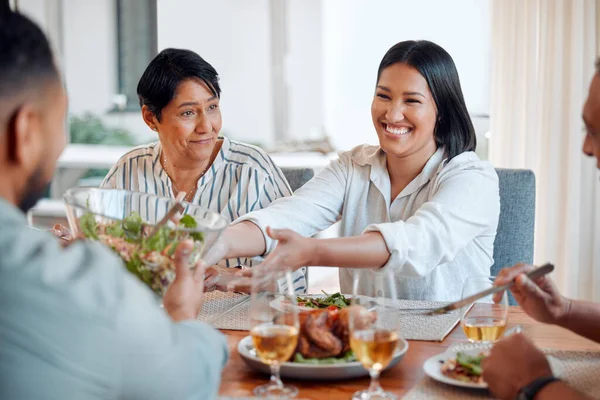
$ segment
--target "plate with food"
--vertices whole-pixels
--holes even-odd
[[[487,389],[488,385],[483,379],[482,374],[483,373],[482,362],[489,354],[491,347],[490,345],[483,344],[481,345],[473,345],[460,350],[450,350],[432,357],[426,360],[423,366],[425,373],[432,378],[440,382],[461,387],[477,389]],[[562,372],[562,368],[559,361],[552,357],[548,357],[551,368],[555,376],[559,376]]]
[[[301,312],[326,309],[332,311],[339,310],[350,306],[352,301],[352,295],[343,294],[337,292],[331,295],[323,291],[322,294],[309,294],[302,296],[297,296],[296,300],[298,309]],[[271,302],[271,307],[282,310],[289,302],[284,299],[277,299]],[[357,303],[363,305],[368,309],[372,309],[376,304],[371,300],[359,298]]]
[[[350,308],[346,307],[336,310],[316,309],[300,314],[300,329],[296,349],[290,360],[282,363],[280,372],[282,377],[295,379],[326,380],[337,380],[368,376],[368,372],[356,358],[350,347],[350,336],[348,323]],[[251,336],[247,336],[238,343],[238,351],[244,361],[252,368],[267,374],[271,373],[269,365],[263,363],[257,354]],[[399,337],[398,344],[390,362],[386,369],[391,368],[399,362],[408,349],[408,342]]]

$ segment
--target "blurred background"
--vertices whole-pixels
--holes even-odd
[[[69,144],[59,162],[50,197],[58,200],[66,188],[76,185],[97,185],[110,166],[132,145],[158,140],[142,121],[136,93],[137,82],[148,63],[160,50],[169,47],[193,49],[215,67],[220,75],[222,91],[223,135],[257,145],[271,152],[278,164],[323,168],[337,152],[364,143],[378,143],[369,112],[379,62],[389,47],[402,40],[427,39],[438,43],[452,55],[459,71],[465,99],[477,133],[477,154],[500,167],[533,169],[537,178],[535,262],[554,261],[558,266],[557,277],[562,289],[571,296],[600,300],[600,258],[600,191],[597,170],[581,153],[582,129],[580,115],[600,44],[600,0],[218,0],[13,0],[13,6],[40,23],[49,36],[63,71],[69,97]],[[41,216],[57,217],[63,212],[60,201],[47,201],[37,208]],[[337,275],[329,270],[326,275],[314,274],[311,290],[336,284]],[[335,230],[323,234],[335,235]]]
[[[490,2],[485,0],[427,1],[380,0],[373,2],[361,0],[148,0],[18,0],[18,7],[43,25],[51,37],[63,69],[70,99],[70,114],[75,123],[71,130],[72,141],[91,140],[114,143],[127,141],[128,136],[119,133],[127,132],[136,143],[156,140],[140,118],[136,87],[140,76],[151,59],[161,50],[168,47],[186,48],[195,51],[213,65],[220,74],[222,88],[223,132],[231,137],[268,148],[285,141],[328,138],[335,149],[347,149],[366,142],[375,143],[377,139],[371,122],[370,108],[378,65],[386,50],[399,41],[409,39],[428,39],[438,43],[449,51],[457,64],[469,110],[478,124],[481,155],[487,156],[485,134],[489,124]],[[90,135],[85,130],[90,125],[110,135]]]

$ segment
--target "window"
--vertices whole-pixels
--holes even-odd
[[[143,72],[149,63],[157,55],[157,7],[156,0],[116,0],[117,42],[118,53],[117,57],[118,67],[118,93],[123,95],[116,108],[123,110],[140,110],[136,91],[138,82]]]

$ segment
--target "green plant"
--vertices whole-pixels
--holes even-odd
[[[77,144],[90,144],[109,145],[132,146],[136,144],[134,137],[129,131],[119,128],[108,127],[103,123],[99,117],[89,113],[79,116],[71,116],[69,121],[70,143]],[[82,177],[83,179],[90,178],[103,178],[109,171],[105,169],[91,169]]]
[[[134,146],[136,142],[132,134],[125,129],[108,127],[97,116],[87,113],[81,116],[72,116],[69,122],[70,142],[80,144],[94,144],[113,145]]]

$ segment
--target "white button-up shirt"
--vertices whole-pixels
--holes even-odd
[[[493,248],[500,208],[498,177],[490,162],[481,161],[474,152],[465,152],[450,160],[444,159],[444,152],[441,148],[430,158],[419,175],[405,187],[399,195],[391,201],[391,185],[386,166],[386,156],[379,146],[362,145],[344,153],[291,197],[279,199],[263,210],[248,214],[235,222],[250,220],[260,227],[265,237],[268,252],[277,244],[267,236],[265,230],[267,226],[292,229],[304,236],[310,236],[328,227],[341,218],[341,236],[355,236],[367,231],[380,231],[391,255],[385,267],[394,270],[396,291],[401,298],[448,301],[460,299],[463,283],[468,276],[489,275],[493,259]],[[339,271],[341,292],[352,293],[352,269],[344,268]],[[363,282],[362,287],[373,283]]]

